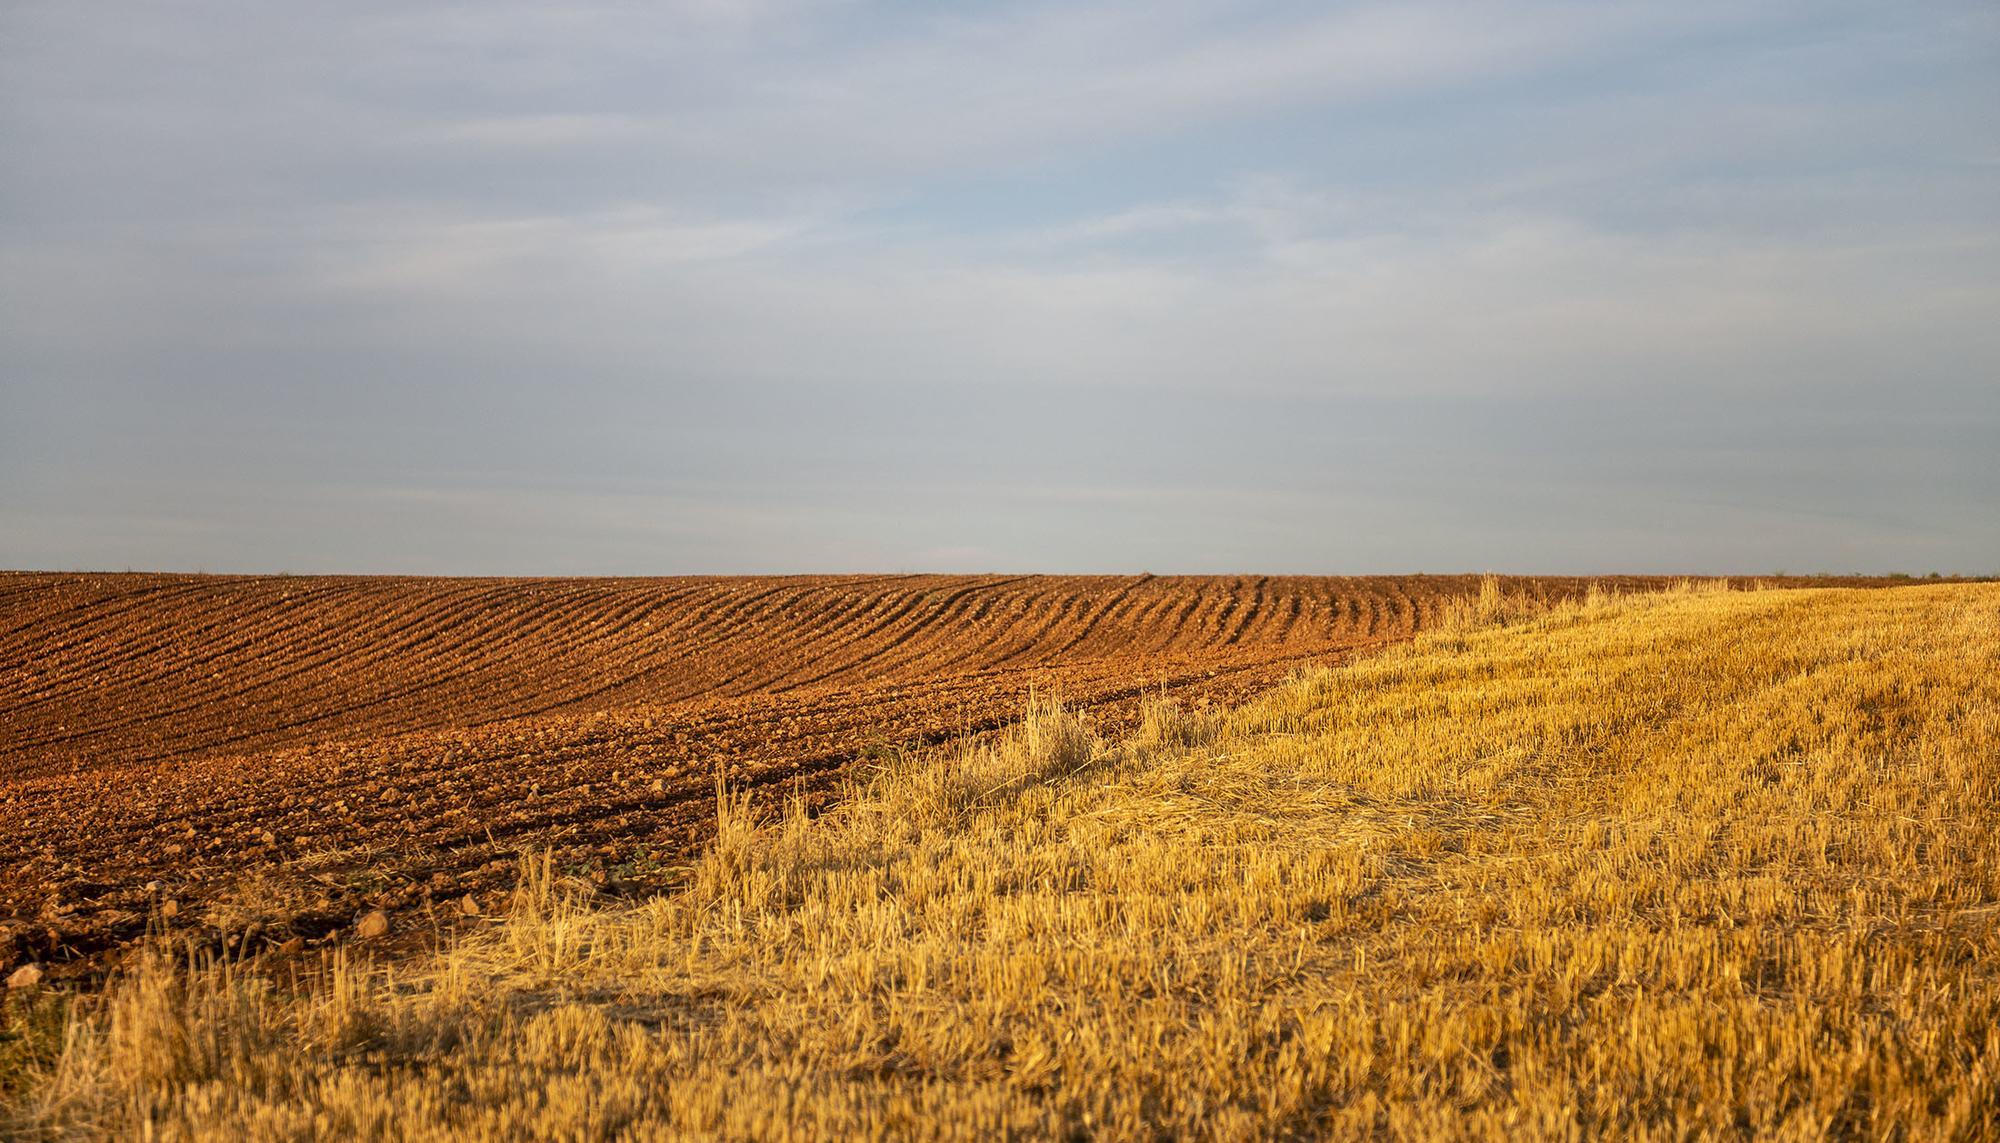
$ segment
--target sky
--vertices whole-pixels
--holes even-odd
[[[541,3],[7,0],[0,15],[0,568],[517,575],[901,571],[1202,572],[2000,572],[2000,10],[1990,0],[1254,4],[1172,0],[1005,4],[785,0]]]

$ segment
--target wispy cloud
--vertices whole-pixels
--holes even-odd
[[[410,568],[523,566],[481,528],[558,535],[596,570],[892,563],[1119,567],[1173,562],[1151,536],[1216,535],[1214,560],[1351,567],[1445,566],[1450,535],[1470,567],[1529,520],[1557,566],[1603,552],[1766,553],[1774,537],[1835,553],[1834,524],[1937,554],[1907,562],[1970,566],[2000,543],[1976,505],[2000,496],[1992,377],[2000,367],[2000,127],[2000,20],[1980,4],[1451,2],[1239,5],[1197,0],[915,8],[829,0],[760,3],[277,5],[211,0],[190,6],[19,4],[0,15],[0,302],[0,477],[18,501],[0,558],[188,563],[207,546],[248,567],[393,551]],[[1350,537],[1345,546],[1286,529],[1317,511]],[[1619,505],[1668,503],[1648,544]],[[1872,483],[1847,479],[1841,457],[1863,456]],[[204,527],[125,528],[148,514]],[[1570,433],[1546,428],[1581,408],[1593,418]],[[1463,507],[1498,487],[1516,502]]]

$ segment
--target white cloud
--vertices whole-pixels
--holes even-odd
[[[367,548],[374,510],[397,544],[455,517],[454,545],[485,560],[529,558],[479,534],[518,529],[619,550],[782,553],[789,534],[849,562],[973,559],[962,531],[899,531],[893,489],[936,488],[973,445],[1043,463],[1034,441],[998,440],[991,408],[1042,402],[1056,426],[1088,392],[1095,418],[1063,450],[1090,460],[1129,426],[1120,407],[1206,410],[1145,424],[1183,468],[1205,447],[1230,461],[1197,477],[1063,468],[1059,496],[1001,487],[978,520],[1058,552],[1124,508],[1223,531],[1250,513],[1238,488],[1293,488],[1242,540],[1248,563],[1316,504],[1357,528],[1388,527],[1410,503],[1427,513],[1402,536],[1469,526],[1423,467],[1395,463],[1436,443],[1415,416],[1386,429],[1295,423],[1283,456],[1253,427],[1219,441],[1213,412],[1232,403],[1310,418],[1329,395],[1374,408],[1596,407],[1637,418],[1668,390],[1734,424],[1734,391],[1772,408],[1838,401],[1899,386],[1946,426],[1988,424],[1964,396],[2000,371],[2000,186],[1993,178],[1991,23],[1892,6],[1386,2],[1247,8],[1205,0],[886,9],[848,1],[542,5],[21,5],[0,42],[0,152],[21,156],[0,187],[0,355],[6,367],[0,477],[34,495],[12,520],[107,550],[164,463],[213,478],[160,514],[177,521],[214,486],[251,490],[201,511],[250,517],[261,496],[310,505],[323,552]],[[553,471],[606,480],[601,445],[623,431],[625,467],[683,480],[646,432],[704,446],[714,392],[733,385],[757,394],[832,393],[808,415],[772,398],[729,414],[758,423],[706,451],[774,483],[757,505],[715,488],[525,494]],[[1669,449],[1575,462],[1596,501],[1533,486],[1518,424],[1482,464],[1553,511],[1615,519],[1602,488],[1636,470],[1656,493],[1716,454]],[[1989,448],[1941,445],[1935,471],[1905,461],[1931,445],[1908,430],[1872,460],[1901,498],[1963,507],[1993,485]],[[160,419],[216,443],[138,458],[92,429],[133,410],[140,442]],[[398,488],[478,487],[386,503],[336,489],[312,465],[348,464]],[[1731,525],[1735,544],[1782,512],[1820,519],[1838,494],[1788,490]],[[1310,487],[1321,434],[1329,449],[1376,446],[1376,468]],[[932,409],[930,452],[881,429],[894,406]],[[822,528],[785,499],[826,488],[845,514]],[[247,525],[230,531],[236,553],[267,543]],[[1202,481],[1230,485],[1229,503],[1189,494]],[[214,531],[153,537],[195,551]],[[126,484],[77,485],[67,464]],[[289,545],[312,545],[307,529],[273,526]],[[1349,486],[1382,473],[1365,504]]]
[[[807,218],[690,219],[660,208],[632,207],[589,214],[467,219],[434,213],[351,211],[315,245],[301,285],[354,293],[467,299],[588,279],[607,289],[630,283],[634,275],[669,274],[686,265],[731,260],[771,250],[810,231],[815,222]]]
[[[1561,2],[1497,5],[1428,1],[1354,4],[1263,18],[1244,18],[1237,6],[1211,3],[1108,3],[1020,7],[989,14],[915,17],[902,32],[872,39],[860,48],[744,57],[716,81],[723,98],[707,109],[707,131],[676,138],[695,152],[756,167],[771,163],[822,172],[897,174],[1013,162],[1112,138],[1123,143],[1289,105],[1341,103],[1444,90],[1524,73],[1598,50],[1740,21],[1742,16],[1720,5],[1615,7]],[[677,126],[663,116],[662,137]]]

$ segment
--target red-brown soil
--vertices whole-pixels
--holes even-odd
[[[144,932],[150,920],[222,945],[334,940],[365,910],[389,909],[404,937],[459,925],[466,895],[485,913],[502,906],[520,852],[551,849],[560,864],[619,893],[670,885],[712,821],[715,781],[824,799],[855,760],[996,727],[1019,712],[1032,689],[1125,718],[1141,688],[1162,686],[1193,699],[1237,700],[1297,668],[1405,638],[1478,585],[1474,577],[1240,578],[913,576],[529,580],[0,573],[0,967],[30,958],[86,971]],[[1585,579],[1508,580],[1507,589],[1551,596],[1581,593]],[[1655,578],[1607,580],[1614,591],[1656,586]]]

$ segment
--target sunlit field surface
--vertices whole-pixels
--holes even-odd
[[[2000,585],[1876,590],[1684,590],[1529,607],[1492,591],[1413,643],[1346,667],[1305,674],[1234,711],[1152,703],[1136,735],[1104,742],[1081,717],[1041,700],[1009,735],[895,760],[858,779],[831,811],[759,821],[735,793],[719,797],[717,838],[683,890],[636,904],[597,905],[533,860],[511,911],[439,955],[374,966],[347,952],[234,968],[141,957],[95,998],[11,997],[9,1129],[25,1137],[404,1138],[1296,1137],[1997,1138],[2000,1127]]]

